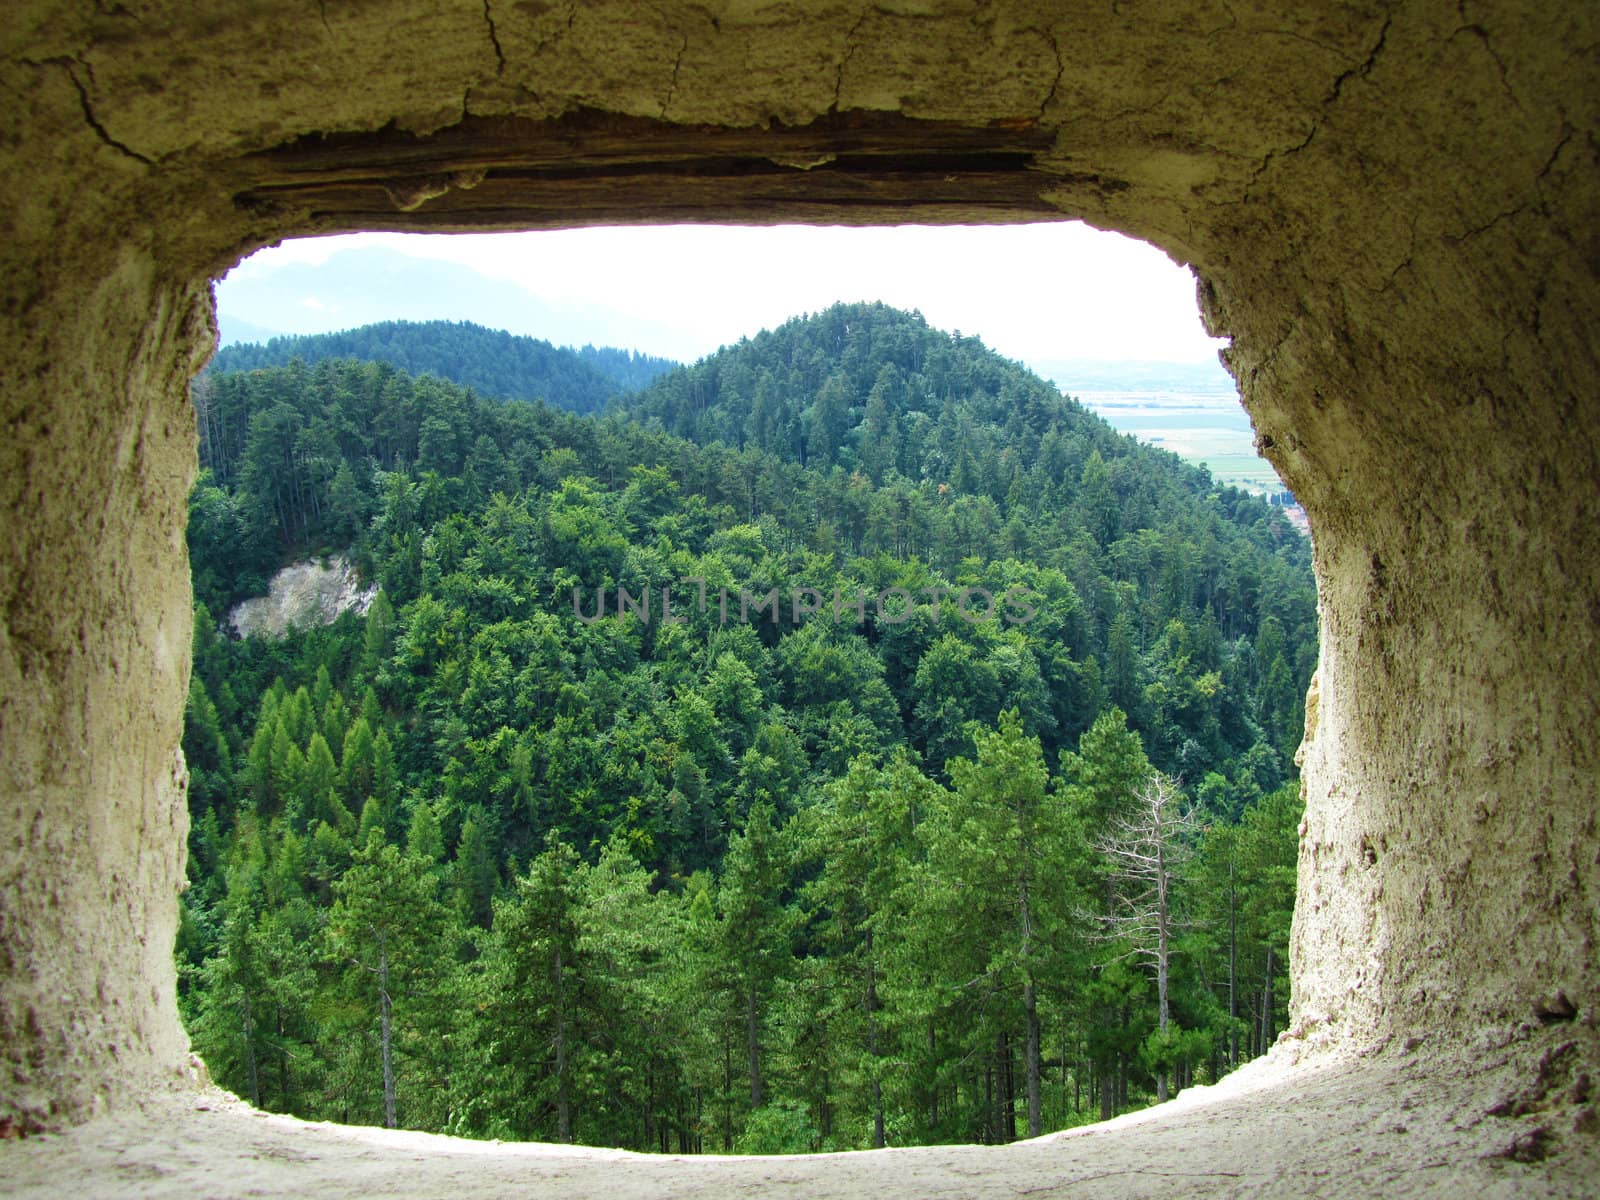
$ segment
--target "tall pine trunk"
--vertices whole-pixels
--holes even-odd
[[[1237,994],[1237,911],[1233,861],[1230,856],[1229,867],[1229,1009],[1230,1021],[1229,1044],[1229,1068],[1237,1068],[1239,1061],[1238,1005]]]
[[[732,1153],[732,1039],[728,1023],[724,1020],[722,1041],[723,1047],[723,1085],[722,1089],[723,1111],[722,1139],[724,1153]]]
[[[278,1069],[281,1103],[285,1110],[292,1111],[295,1105],[290,1095],[288,1068],[287,1036],[283,1016],[283,1008],[281,1004],[275,1006],[276,1030],[278,1042]]]
[[[1016,1097],[1015,1058],[1011,1037],[1006,1033],[1002,1033],[1004,1084],[1004,1103],[1005,1139],[1008,1143],[1017,1140],[1016,1117]]]
[[[380,1024],[382,1069],[385,1116],[385,1128],[397,1128],[395,1083],[393,1065],[392,1040],[392,1009],[389,985],[386,939],[386,932],[380,932],[378,974],[380,998]]]
[[[1262,995],[1261,1053],[1265,1054],[1271,1047],[1274,1031],[1273,1024],[1273,947],[1269,944],[1267,948],[1266,963],[1266,971]]]
[[[873,1148],[883,1148],[885,1144],[885,1122],[880,1071],[876,1013],[878,1008],[875,969],[871,956],[873,949],[873,933],[870,929],[866,932],[865,945],[868,956],[866,1005],[869,1058],[871,1062],[872,1079],[871,1088],[873,1108]]]
[[[1040,1040],[1040,1022],[1038,1016],[1034,981],[1030,978],[1024,986],[1024,1004],[1026,1019],[1026,1059],[1027,1115],[1028,1135],[1031,1139],[1042,1134]]]
[[[758,1110],[764,1106],[764,1086],[760,1070],[759,1021],[754,987],[746,987],[745,1020],[749,1078],[752,1110]]]
[[[984,1077],[985,1141],[989,1144],[996,1144],[1000,1142],[995,1083],[995,1056],[991,1055],[985,1064]]]
[[[569,1055],[565,998],[563,957],[559,945],[555,953],[554,968],[556,983],[556,1019],[555,1042],[557,1087],[557,1134],[559,1142],[568,1143],[572,1141],[571,1123],[570,1086],[568,1059]]]
[[[1032,958],[1032,918],[1028,877],[1025,872],[1019,883],[1022,958],[1024,977],[1023,997],[1025,1017],[1025,1058],[1028,1137],[1038,1137],[1042,1134],[1040,1026]],[[1024,842],[1025,856],[1028,848]]]
[[[251,1102],[252,1106],[259,1108],[261,1104],[259,1074],[254,1042],[254,1025],[249,988],[241,988],[241,1014],[245,1048],[246,1070]]]

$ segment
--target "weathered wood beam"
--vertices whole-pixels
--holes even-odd
[[[235,195],[244,208],[298,209],[317,219],[370,228],[542,225],[684,218],[769,220],[882,220],[889,211],[929,221],[972,219],[1025,220],[1060,216],[1040,195],[1063,179],[1038,172],[1035,159],[1053,140],[1029,121],[969,126],[882,114],[834,114],[802,127],[731,128],[691,126],[604,114],[577,113],[552,121],[477,117],[425,136],[397,130],[309,137],[250,157],[242,165],[252,181]],[[1119,180],[1077,180],[1117,191]]]

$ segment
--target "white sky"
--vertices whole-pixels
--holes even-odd
[[[1021,226],[868,228],[680,226],[609,228],[522,234],[444,235],[361,234],[290,242],[258,253],[235,270],[245,277],[287,262],[320,263],[343,248],[377,245],[415,257],[448,260],[490,278],[515,284],[546,304],[615,311],[659,330],[636,349],[689,361],[804,312],[815,312],[837,301],[876,300],[921,312],[937,328],[978,335],[1001,354],[1032,363],[1067,360],[1215,363],[1220,340],[1207,338],[1198,317],[1192,275],[1152,246],[1076,222]],[[227,283],[219,287],[219,301],[227,311]],[[320,302],[310,294],[300,303],[315,309]]]

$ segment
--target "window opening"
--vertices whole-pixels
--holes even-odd
[[[1001,1142],[1103,1118],[1219,1076],[1272,1043],[1284,1015],[1299,798],[1293,759],[1317,643],[1309,545],[1291,523],[1292,502],[1248,447],[1248,426],[1188,303],[1186,331],[1166,318],[1174,267],[1150,247],[1063,225],[972,230],[593,230],[513,237],[322,239],[260,254],[218,287],[224,349],[193,385],[203,471],[190,505],[197,639],[184,746],[191,773],[191,876],[177,948],[188,1029],[218,1080],[260,1106],[336,1121],[673,1152],[785,1152],[939,1142]],[[1213,474],[1161,450],[1216,459]]]

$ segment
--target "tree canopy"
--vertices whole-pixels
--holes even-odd
[[[296,359],[310,366],[327,359],[346,359],[387,364],[414,375],[431,374],[500,398],[542,401],[563,410],[584,413],[600,410],[612,396],[641,389],[677,364],[665,359],[613,347],[556,347],[543,340],[490,329],[466,321],[391,321],[320,335],[283,335],[261,344],[239,343],[221,349],[207,370],[213,376],[287,365]]]
[[[1271,1043],[1284,1011],[1299,795],[1292,759],[1317,638],[1308,546],[1273,508],[1124,437],[1016,364],[884,306],[846,305],[757,336],[585,417],[350,358],[211,373],[196,383],[204,472],[192,498],[189,538],[197,595],[194,671],[183,744],[191,772],[191,864],[178,949],[185,1015],[217,1078],[262,1106],[320,1118],[675,1151],[776,1151],[1013,1137],[1103,1116],[1224,1071]],[[368,611],[277,641],[222,637],[218,620],[283,561],[346,550],[379,593]],[[1142,932],[1116,926],[1132,897],[1112,841],[1156,785],[1182,791],[1156,972]]]

